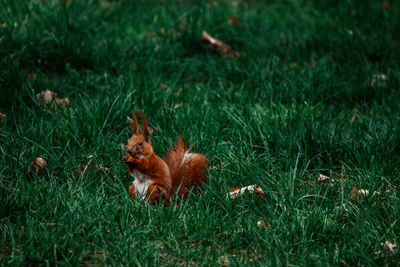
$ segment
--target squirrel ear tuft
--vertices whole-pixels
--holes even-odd
[[[133,119],[134,120],[133,127],[133,134],[138,134],[140,126],[139,128],[138,126],[138,121],[136,115],[134,111],[132,111]]]
[[[147,121],[142,111],[138,111],[139,114],[142,120],[143,124],[143,133],[142,133],[144,136],[147,142],[148,140],[149,142],[149,137],[151,133],[149,132],[149,128],[147,122]]]

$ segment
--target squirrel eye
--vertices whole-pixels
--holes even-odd
[[[143,144],[143,142],[141,142],[140,141],[139,146],[142,146]]]

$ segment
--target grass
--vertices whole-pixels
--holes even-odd
[[[399,3],[395,1],[251,1],[44,1],[24,1],[0,0],[0,111],[8,116],[0,128],[0,265],[203,265],[228,264],[325,266],[330,265],[399,265],[399,254],[386,252],[379,244],[387,240],[399,244],[400,224],[399,172],[400,154],[400,52]],[[196,151],[208,155],[211,167],[202,194],[192,196],[184,203],[167,207],[152,206],[130,199],[126,191],[132,180],[123,164],[120,144],[130,137],[130,129],[126,125],[126,118],[134,108],[143,110],[152,126],[160,130],[152,138],[155,153],[163,157],[180,132]],[[66,110],[45,109],[36,102],[35,95],[47,88],[72,101]],[[202,29],[225,42],[241,54],[241,58],[223,57],[200,42]],[[256,183],[266,191],[264,196],[250,194],[234,200],[224,198],[230,187],[244,186]],[[108,174],[99,169],[83,175],[76,170],[81,161],[91,161],[112,168]],[[355,199],[350,197],[353,187],[383,192],[391,184],[389,193]],[[347,180],[332,187],[316,180],[320,173],[334,177],[336,172]],[[42,172],[37,174],[28,171],[32,160],[41,154],[49,163]],[[242,23],[230,25],[227,18],[236,15]],[[256,223],[261,219],[270,227],[259,228]],[[386,78],[370,83],[379,74],[384,74]]]

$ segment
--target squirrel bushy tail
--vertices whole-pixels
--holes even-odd
[[[180,197],[184,198],[188,196],[187,195],[191,187],[201,185],[206,179],[205,172],[208,167],[208,161],[207,157],[201,154],[197,153],[189,153],[190,149],[184,142],[181,135],[177,139],[175,147],[170,149],[167,154],[165,160],[169,168],[172,179],[172,187],[173,191],[177,193]]]

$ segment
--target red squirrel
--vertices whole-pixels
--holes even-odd
[[[123,158],[124,163],[126,164],[130,175],[134,177],[134,181],[129,187],[129,195],[132,197],[148,198],[153,205],[160,200],[166,202],[170,202],[170,198],[173,194],[177,194],[182,199],[186,198],[191,187],[201,185],[206,179],[205,172],[208,167],[208,160],[206,156],[198,153],[189,153],[189,149],[183,141],[181,136],[178,137],[174,148],[170,148],[164,160],[155,154],[152,147],[150,137],[150,133],[146,118],[143,113],[138,111],[143,123],[143,130],[141,134],[136,115],[133,111],[133,117],[134,121],[133,128],[133,134],[127,143],[127,153]]]

